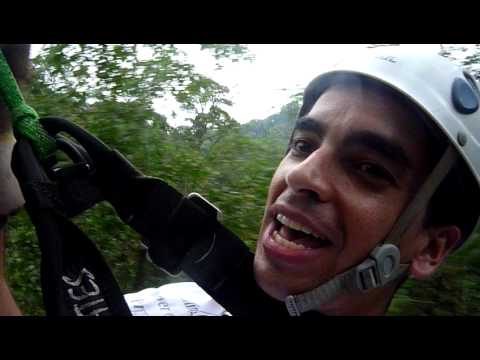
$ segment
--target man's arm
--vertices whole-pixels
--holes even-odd
[[[0,316],[21,316],[22,314],[16,303],[6,282],[5,279],[0,279]]]
[[[5,245],[6,235],[4,230],[0,230],[0,316],[17,316],[22,315],[20,310],[17,305],[7,284],[5,272]]]
[[[24,202],[22,194],[18,183],[11,170],[10,164],[12,151],[15,141],[12,131],[12,127],[10,115],[6,107],[0,99],[0,220],[5,218],[5,216],[20,208]],[[22,86],[27,86],[29,82],[31,74],[31,66],[29,58],[30,44],[0,44],[0,49],[3,53],[18,83]],[[5,227],[0,228],[0,315],[22,315],[15,302],[6,280],[5,261],[5,252],[6,234]]]
[[[11,130],[6,132],[2,131],[2,127],[10,129],[10,122],[7,116],[2,117],[0,105],[0,316],[11,315],[22,315],[15,302],[7,283],[5,265],[5,256],[6,240],[7,236],[6,231],[6,225],[2,227],[2,219],[6,219],[7,215],[20,208],[24,202],[18,183],[10,168],[11,154],[15,141]]]

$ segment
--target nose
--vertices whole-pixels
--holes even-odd
[[[285,177],[286,184],[295,192],[305,194],[318,201],[322,202],[326,202],[330,201],[334,193],[334,183],[335,179],[333,161],[333,155],[323,145],[311,153],[308,157],[293,165],[287,171]]]

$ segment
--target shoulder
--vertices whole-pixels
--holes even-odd
[[[179,283],[173,283],[161,286],[157,288],[148,288],[136,293],[125,294],[124,296],[133,316],[216,316],[229,315],[224,308],[220,305],[209,295],[194,282],[181,282]]]

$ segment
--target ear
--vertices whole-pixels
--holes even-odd
[[[412,260],[410,269],[410,273],[413,278],[420,279],[424,279],[432,275],[444,261],[447,256],[455,247],[455,246],[461,237],[461,230],[456,226],[445,226],[443,227],[437,227],[426,230],[427,239],[423,246]]]

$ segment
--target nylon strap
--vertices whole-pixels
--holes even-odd
[[[422,209],[425,209],[429,201],[440,184],[444,179],[455,164],[459,156],[454,147],[450,145],[445,152],[430,175],[417,193],[415,197],[404,211],[395,224],[384,242],[386,244],[391,244],[398,245],[401,239],[408,227],[416,216],[419,214]]]
[[[313,310],[318,309],[318,307],[334,299],[341,294],[359,291],[356,280],[356,269],[352,268],[338,275],[329,281],[310,291],[300,294],[287,296],[285,300],[285,304],[290,315],[293,316],[300,316],[302,313]],[[392,280],[396,278],[408,269],[409,264],[400,264],[396,276],[392,276]]]
[[[433,194],[455,164],[459,156],[454,147],[450,145],[445,152],[414,198],[396,221],[386,238],[383,244],[389,244],[398,245],[403,235],[412,221],[427,205]],[[304,312],[316,309],[320,306],[332,300],[341,294],[362,291],[358,286],[356,275],[358,266],[355,266],[325,283],[314,289],[301,294],[287,296],[285,303],[287,309],[291,316],[299,316]],[[389,280],[391,281],[397,278],[408,269],[409,264],[400,264],[395,275]],[[371,258],[369,258],[363,261],[367,261]]]
[[[285,301],[287,309],[291,316],[299,316],[303,313],[314,309],[323,304],[332,300],[339,294],[349,290],[350,284],[356,279],[348,279],[355,275],[354,271],[348,270],[347,271],[334,277],[333,279],[310,291],[300,294],[287,296]]]
[[[0,52],[0,97],[10,112],[12,117],[13,127],[16,133],[25,138],[32,144],[36,154],[40,160],[44,160],[50,156],[55,150],[55,142],[41,126],[38,120],[39,116],[33,108],[26,104],[16,81],[12,73],[2,50]]]

